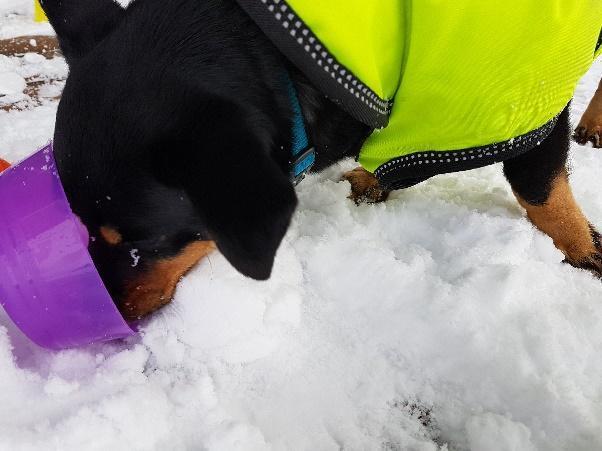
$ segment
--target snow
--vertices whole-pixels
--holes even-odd
[[[530,439],[531,433],[529,429],[523,424],[514,422],[505,417],[490,413],[474,416],[468,421],[466,426],[469,444],[471,449],[494,451],[536,450]]]
[[[48,23],[37,23],[32,20],[33,10],[34,5],[33,1],[23,0],[2,0],[0,3],[0,39],[23,35],[48,35],[53,33],[52,29]]]
[[[174,302],[144,323],[141,337],[61,352],[47,352],[29,343],[0,311],[0,450],[187,450],[335,450],[590,450],[602,448],[602,309],[600,280],[560,262],[563,258],[550,239],[532,228],[503,178],[500,165],[437,178],[393,195],[386,204],[357,206],[347,199],[348,183],[338,181],[342,171],[354,166],[347,161],[318,175],[309,176],[298,188],[300,206],[279,253],[272,279],[262,283],[243,278],[218,253],[203,262],[180,283]],[[50,100],[26,111],[0,112],[0,157],[15,162],[51,138],[57,102]],[[601,152],[573,145],[571,162],[574,193],[594,224],[602,225],[602,203],[598,183],[602,166]],[[64,62],[0,57],[0,72],[15,79],[39,72],[50,77],[64,73]],[[4,0],[0,9],[0,37],[10,32],[29,33],[35,26],[21,16],[27,12],[26,0]],[[575,98],[573,116],[580,116],[602,75],[600,61],[581,82]]]
[[[19,94],[20,97],[26,87],[26,83],[24,78],[17,74],[13,72],[0,72],[0,96],[13,96]]]

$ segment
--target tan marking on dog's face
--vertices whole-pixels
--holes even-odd
[[[596,247],[592,234],[592,227],[574,199],[569,183],[567,174],[564,170],[553,182],[550,194],[544,205],[540,206],[531,205],[517,195],[518,202],[527,210],[528,217],[535,226],[553,239],[555,246],[565,254],[569,262],[579,266],[583,262],[588,261],[593,255],[597,255],[599,251]]]
[[[156,262],[148,272],[128,285],[124,299],[119,309],[127,319],[137,319],[154,311],[171,301],[177,285],[181,278],[203,258],[216,249],[214,242],[210,241],[199,241],[189,245],[179,254],[175,257]]]
[[[120,244],[123,240],[122,235],[115,229],[111,227],[107,226],[101,226],[100,229],[100,234],[103,240],[107,243],[113,246]]]

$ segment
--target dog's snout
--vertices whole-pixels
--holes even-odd
[[[171,301],[176,289],[177,285],[181,278],[201,260],[215,249],[215,244],[211,241],[200,241],[188,245],[178,254],[174,257],[156,261],[140,275],[127,283],[123,298],[119,304],[119,308],[126,319],[137,319],[154,311]]]

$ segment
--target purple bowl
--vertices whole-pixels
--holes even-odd
[[[51,143],[28,158],[0,174],[0,302],[11,319],[26,336],[40,346],[52,349],[63,349],[81,346],[96,342],[128,337],[135,334],[118,311],[103,283],[88,252],[88,232],[71,210],[59,178]]]

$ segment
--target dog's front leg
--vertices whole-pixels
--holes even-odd
[[[567,262],[574,266],[590,270],[601,277],[602,273],[602,249],[599,235],[582,212],[572,194],[567,171],[565,167],[568,153],[570,128],[568,110],[567,108],[560,117],[557,125],[552,133],[540,146],[525,154],[504,163],[504,171],[520,204],[526,209],[528,217],[535,226],[553,239],[555,246],[565,254]]]
[[[602,80],[600,85],[584,114],[574,134],[574,139],[580,144],[592,143],[595,148],[602,148]]]

